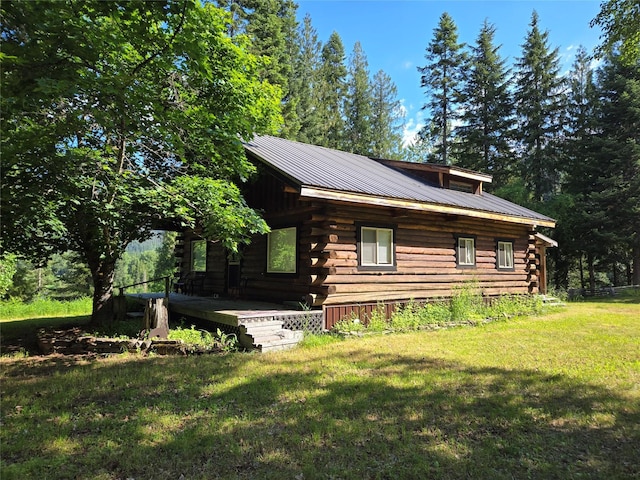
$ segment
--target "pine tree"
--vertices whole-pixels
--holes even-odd
[[[321,51],[322,45],[318,38],[317,32],[312,25],[311,17],[308,13],[304,18],[298,34],[299,44],[299,50],[294,67],[294,77],[290,83],[292,94],[296,99],[297,116],[301,125],[295,139],[302,142],[320,145],[323,127],[320,120],[319,96],[320,84]]]
[[[269,60],[260,72],[261,78],[273,85],[279,86],[282,91],[282,113],[284,121],[284,126],[281,135],[289,138],[294,136],[298,129],[298,122],[295,105],[295,99],[290,96],[289,83],[293,73],[293,66],[297,52],[293,49],[297,45],[294,36],[297,29],[296,13],[297,4],[290,0],[216,0],[217,5],[231,12],[233,23],[230,27],[230,35],[247,35],[251,40],[249,47],[250,53],[262,57],[267,57]]]
[[[462,91],[462,112],[461,117],[462,125],[455,130],[459,141],[456,150],[457,165],[493,175],[493,188],[498,188],[506,184],[510,174],[510,168],[513,161],[513,154],[510,140],[514,119],[508,72],[505,66],[505,61],[498,53],[500,47],[494,45],[495,27],[485,21],[477,38],[476,45],[472,48],[467,70],[467,78]]]
[[[588,186],[581,184],[587,176],[583,170],[591,167],[586,160],[592,157],[593,149],[593,137],[596,132],[597,122],[598,101],[593,70],[591,64],[591,58],[583,46],[577,50],[575,59],[567,79],[569,88],[567,96],[567,106],[566,137],[563,143],[562,158],[567,172],[569,189],[576,193],[585,190]]]
[[[352,53],[349,59],[348,72],[348,77],[346,85],[346,95],[344,103],[345,127],[345,144],[346,150],[363,155],[370,155],[372,151],[372,127],[371,123],[372,111],[372,100],[369,78],[368,62],[360,42],[356,42]]]
[[[379,70],[374,76],[371,84],[372,92],[372,111],[371,116],[372,139],[371,152],[373,156],[381,158],[400,158],[402,147],[402,127],[404,120],[404,112],[401,104],[397,97],[397,88],[390,76],[386,74],[383,70]]]
[[[562,157],[566,172],[562,189],[562,195],[555,199],[553,216],[558,219],[558,224],[554,232],[554,237],[559,243],[558,249],[554,249],[552,253],[556,266],[555,274],[557,287],[567,287],[569,269],[572,258],[581,261],[586,254],[588,264],[592,266],[594,257],[601,254],[600,247],[607,244],[600,242],[589,242],[584,239],[593,239],[602,226],[596,226],[593,206],[588,196],[599,175],[599,167],[595,164],[594,147],[594,136],[596,132],[598,103],[590,57],[584,48],[580,46],[568,77],[567,134],[562,146]],[[590,231],[595,226],[595,235]]]
[[[452,124],[458,117],[458,106],[460,99],[460,89],[462,85],[463,68],[465,56],[462,50],[464,45],[458,43],[457,27],[451,17],[445,11],[440,18],[438,26],[434,29],[433,38],[427,47],[425,57],[428,63],[423,67],[418,67],[421,77],[421,87],[425,88],[428,99],[423,108],[430,111],[431,121],[426,124],[432,127],[426,127],[420,132],[421,138],[433,137],[435,145],[435,156],[434,161],[444,164],[451,164],[450,147],[453,141],[453,133]]]
[[[296,69],[296,65],[300,54],[300,39],[298,31],[299,25],[296,16],[297,4],[292,1],[289,0],[282,2],[281,7],[280,16],[282,20],[282,29],[285,40],[285,56],[283,61],[287,63],[286,73],[288,74],[286,88],[283,92],[282,104],[283,126],[281,132],[282,138],[296,139],[301,126],[301,121],[299,117],[298,103],[301,101],[294,83],[298,80]]]
[[[595,164],[599,169],[599,183],[590,194],[598,208],[599,213],[607,218],[604,224],[608,235],[607,244],[618,259],[624,259],[626,255],[632,260],[633,284],[640,284],[640,89],[640,60],[632,64],[618,56],[610,56],[598,74],[598,90],[600,99],[599,124],[598,135],[594,137]]]
[[[339,149],[344,148],[344,137],[343,100],[345,92],[345,84],[347,72],[344,62],[345,56],[344,48],[341,38],[337,32],[333,32],[327,42],[323,47],[321,55],[322,62],[320,76],[318,106],[321,122],[324,127],[320,145]]]
[[[555,191],[560,179],[557,173],[558,142],[562,127],[562,115],[564,111],[563,80],[560,76],[560,64],[558,49],[550,50],[548,43],[548,31],[541,32],[538,23],[538,15],[534,10],[523,48],[522,56],[516,60],[516,75],[515,102],[518,122],[517,129],[521,154],[520,175],[531,190],[536,201],[542,201]]]

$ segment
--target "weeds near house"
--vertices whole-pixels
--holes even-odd
[[[478,291],[477,286],[473,283],[456,288],[450,301],[450,305],[451,321],[456,322],[478,320],[482,318],[483,301],[482,296]]]
[[[204,349],[220,351],[227,353],[239,350],[240,346],[237,338],[235,334],[228,334],[222,331],[218,328],[215,335],[205,330],[197,329],[192,324],[189,329],[182,326],[178,326],[170,329],[168,338],[171,340],[181,340],[187,344],[204,348]]]
[[[537,296],[521,295],[507,295],[496,298],[487,303],[476,291],[473,287],[466,287],[457,291],[449,302],[442,301],[422,304],[412,300],[405,305],[398,306],[393,312],[390,319],[386,320],[384,304],[379,305],[370,315],[366,316],[354,312],[335,324],[333,331],[340,334],[357,334],[365,332],[376,333],[387,331],[413,331],[432,326],[440,326],[465,323],[473,323],[483,320],[509,318],[515,316],[537,315],[541,313],[543,309],[542,299]]]
[[[240,344],[238,339],[235,334],[230,334],[223,332],[219,327],[216,331],[216,338],[217,344],[221,351],[226,353],[235,352],[240,350]]]

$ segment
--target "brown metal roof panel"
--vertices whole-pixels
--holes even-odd
[[[441,188],[411,175],[405,171],[394,168],[367,157],[324,147],[316,146],[269,136],[260,136],[245,145],[247,150],[301,186],[319,187],[324,189],[436,204],[490,212],[527,218],[551,221],[550,218],[501,198],[485,193],[478,195]]]
[[[350,192],[361,193],[396,198],[420,198],[424,201],[438,201],[439,195],[432,197],[424,189],[425,183],[393,168],[387,167],[367,157],[322,147],[305,144],[273,137],[257,137],[245,146],[248,150],[269,163],[283,173],[294,178],[300,184]]]

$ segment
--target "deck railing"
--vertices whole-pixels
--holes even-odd
[[[115,287],[119,290],[119,295],[124,296],[125,289],[137,286],[156,282],[164,280],[164,297],[168,299],[169,297],[171,279],[170,275],[149,280],[128,285]]]

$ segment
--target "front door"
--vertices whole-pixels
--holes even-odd
[[[241,279],[240,278],[240,253],[228,252],[226,270],[226,294],[234,298],[240,296]]]

